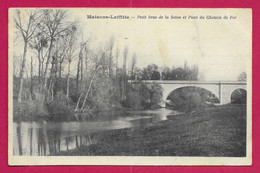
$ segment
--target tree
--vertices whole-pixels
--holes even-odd
[[[172,74],[171,74],[175,81],[176,80],[182,80],[184,77],[184,71],[182,67],[179,67],[177,68],[173,70],[172,69]]]
[[[136,65],[136,54],[134,53],[132,57],[131,70],[131,80],[135,80],[135,75],[134,77]]]
[[[75,98],[77,98],[79,87],[81,91],[82,88],[83,78],[83,57],[85,57],[85,65],[86,69],[84,70],[87,70],[88,57],[87,54],[88,50],[87,52],[87,44],[89,40],[85,41],[82,41],[80,44],[80,49],[78,57],[77,71],[76,78],[76,89]]]
[[[158,84],[154,83],[150,84],[147,84],[141,81],[134,83],[129,89],[128,87],[127,97],[124,103],[125,106],[133,108],[138,108],[136,109],[142,108],[146,108],[153,109],[159,106],[162,101],[162,91],[163,91],[162,87]]]
[[[69,94],[70,78],[70,69],[71,63],[75,49],[76,35],[76,33],[75,35],[77,29],[76,26],[72,26],[74,27],[71,27],[71,29],[67,30],[68,39],[67,42],[68,40],[67,55],[67,59],[69,64],[68,65],[67,82],[67,92],[66,95],[68,100],[69,98]]]
[[[94,59],[95,66],[93,71],[89,85],[81,107],[80,110],[80,111],[84,111],[86,109],[85,106],[87,100],[91,89],[95,78],[96,76],[96,72],[97,74],[98,70],[103,66],[101,65],[103,60],[104,60],[105,56],[104,55],[104,51],[100,57],[99,59],[98,56],[95,56]],[[81,94],[77,102],[77,104],[75,110],[76,111],[78,111],[79,103],[83,94]]]
[[[22,97],[23,81],[25,64],[26,64],[27,47],[29,42],[33,39],[34,35],[33,35],[35,31],[40,20],[41,15],[40,15],[38,10],[26,10],[24,15],[20,10],[16,10],[15,13],[16,13],[13,19],[16,29],[19,31],[22,36],[24,44],[24,47],[22,61],[20,72],[20,80],[18,94],[18,102],[21,102]]]
[[[115,55],[116,59],[116,65],[115,63],[116,69],[116,78],[118,75],[118,59],[120,52],[118,47],[117,47]]]
[[[111,37],[109,43],[109,65],[108,70],[109,76],[111,79],[113,72],[113,64],[112,66],[113,62],[113,54],[112,53],[114,45],[114,37]]]
[[[168,67],[163,67],[162,70],[162,79],[165,80],[198,80],[199,74],[199,70],[198,65],[188,66],[187,62],[185,61],[183,68],[181,67],[176,68],[172,67],[171,69]]]
[[[160,75],[158,66],[154,64],[152,64],[148,65],[145,69],[144,67],[142,76],[143,80],[158,80],[160,79]]]
[[[64,35],[60,35],[59,40],[58,38],[56,45],[57,43],[56,54],[58,66],[59,70],[58,68],[58,78],[60,81],[62,77],[63,65],[64,61],[67,55],[68,46],[67,41],[68,40],[67,35],[63,34]]]
[[[31,67],[30,76],[31,80],[30,91],[30,99],[33,99],[33,59],[31,55],[30,69]]]
[[[161,71],[162,71],[162,78],[161,76],[162,80],[171,80],[171,69],[168,67],[163,67]]]
[[[192,78],[190,79],[194,80],[198,80],[199,74],[199,69],[197,64],[195,65],[193,65],[192,71],[192,75],[191,73]]]
[[[49,41],[50,39],[50,44],[49,46],[46,64],[43,79],[44,77],[44,88],[47,88],[47,76],[50,59],[52,54],[53,44],[57,38],[58,37],[62,34],[64,33],[74,25],[75,24],[66,22],[66,18],[67,14],[66,10],[60,9],[51,10],[47,9],[49,10],[44,10],[44,20],[43,20],[45,28],[41,28],[42,32],[46,33],[48,36]]]
[[[161,76],[159,71],[155,71],[152,73],[151,80],[160,80],[160,76]]]
[[[247,74],[244,72],[242,72],[238,77],[238,81],[245,81],[246,83],[247,79]]]
[[[147,85],[148,92],[149,90],[150,104],[150,108],[152,109],[160,104],[162,100],[162,90],[163,90],[161,86],[161,85],[154,83],[155,84]]]
[[[39,89],[41,90],[42,86],[41,88],[42,81],[41,83],[42,68],[45,57],[44,55],[43,57],[43,52],[45,47],[46,49],[48,46],[48,41],[46,35],[38,30],[37,34],[35,34],[35,36],[33,40],[31,41],[30,46],[31,49],[36,50],[36,55],[38,59],[38,77]],[[41,27],[39,23],[38,27]]]
[[[121,81],[121,101],[124,101],[126,98],[126,79],[127,81],[126,74],[127,76],[126,71],[126,64],[128,53],[128,48],[129,47],[125,46],[123,54],[123,75]]]

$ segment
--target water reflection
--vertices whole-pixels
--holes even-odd
[[[153,123],[167,119],[167,115],[173,111],[161,109],[154,111],[136,111],[128,112],[123,114],[112,112],[114,113],[101,113],[95,117],[88,120],[84,122],[65,122],[61,123],[47,122],[35,123],[37,122],[28,122],[14,123],[13,126],[14,130],[13,149],[13,154],[17,155],[40,156],[53,155],[58,152],[74,149],[79,147],[83,145],[88,146],[92,144],[96,144],[98,141],[98,136],[97,132],[118,129],[133,127],[144,127]]]
[[[72,149],[77,148],[83,145],[88,145],[94,144],[97,142],[95,134],[88,134],[84,136],[77,135],[75,136],[67,136],[61,135],[61,131],[51,128],[46,128],[41,122],[33,128],[31,125],[35,123],[15,123],[14,125],[17,131],[14,135],[14,146],[13,155],[24,155],[37,156],[53,155],[58,152]]]

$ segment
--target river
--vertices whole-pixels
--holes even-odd
[[[91,118],[89,118],[85,121],[77,122],[29,122],[13,123],[13,155],[42,156],[48,155],[52,155],[58,152],[63,151],[74,149],[82,145],[89,145],[98,143],[98,132],[127,128],[144,127],[151,125],[160,121],[167,120],[167,115],[172,114],[178,114],[178,112],[162,108],[155,110],[140,111],[116,112],[102,112],[97,114]]]

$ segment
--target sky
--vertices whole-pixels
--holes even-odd
[[[191,9],[90,9],[83,8],[79,9],[69,9],[70,19],[78,21],[80,31],[85,39],[91,38],[88,46],[94,49],[105,46],[113,36],[115,40],[115,44],[114,48],[118,47],[121,52],[119,59],[119,64],[122,65],[123,53],[124,47],[127,46],[129,50],[127,62],[129,67],[132,56],[135,53],[137,57],[137,66],[141,68],[153,63],[159,66],[178,67],[183,65],[186,60],[189,65],[198,64],[201,77],[205,80],[237,80],[238,75],[244,71],[248,73],[251,65],[252,37],[252,30],[251,11],[244,9],[213,9],[209,10]],[[116,15],[121,15],[130,16],[130,19],[88,19],[86,15]],[[197,16],[205,16],[220,16],[222,19],[190,19]],[[165,16],[186,16],[186,19],[165,19]],[[148,19],[149,15],[158,17],[162,15],[164,19]],[[146,19],[138,19],[138,16],[147,16]],[[223,16],[228,16],[228,19],[223,19]],[[231,19],[230,16],[237,17]]]

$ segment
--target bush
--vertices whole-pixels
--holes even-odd
[[[125,102],[124,103],[125,106],[130,107],[134,109],[154,109],[159,107],[161,106],[159,106],[162,101],[162,87],[158,84],[154,83],[152,84],[148,84],[140,82],[139,83],[133,84],[128,86],[128,89]]]
[[[74,119],[73,112],[67,105],[61,102],[53,101],[52,102],[48,104],[48,111],[49,115],[48,119],[50,120],[59,121],[65,121],[72,120]]]
[[[236,104],[246,104],[247,100],[247,94],[246,90],[242,89],[238,89],[234,91],[233,92],[231,95],[231,103]]]
[[[116,92],[118,92],[119,89],[117,87],[110,78],[105,77],[107,76],[101,75],[94,81],[94,82],[92,86],[91,91],[89,94],[88,99],[90,106],[91,104],[91,109],[95,110],[96,111],[103,110],[107,110],[111,109],[111,107],[117,104],[116,100],[117,99],[113,97]]]
[[[49,120],[60,121],[65,121],[74,119],[74,115],[73,112],[68,105],[68,101],[69,101],[66,97],[66,95],[62,92],[57,92],[56,97],[55,95],[54,100],[49,102],[47,107],[48,109],[49,116]]]
[[[34,121],[42,119],[46,119],[48,115],[48,113],[45,106],[44,105],[43,101],[33,100],[27,100],[21,103],[20,103],[15,100],[14,99],[13,106],[13,117],[14,121]]]
[[[123,104],[124,104],[125,107],[136,109],[143,109],[142,104],[141,106],[142,100],[142,99],[138,93],[134,91],[129,91],[126,96],[126,99]]]
[[[189,112],[198,109],[206,104],[204,102],[208,100],[206,96],[205,92],[201,92],[201,90],[196,88],[180,88],[182,89],[177,89],[175,92],[170,95],[171,104],[170,106],[175,110]],[[169,106],[168,104],[167,106]]]

